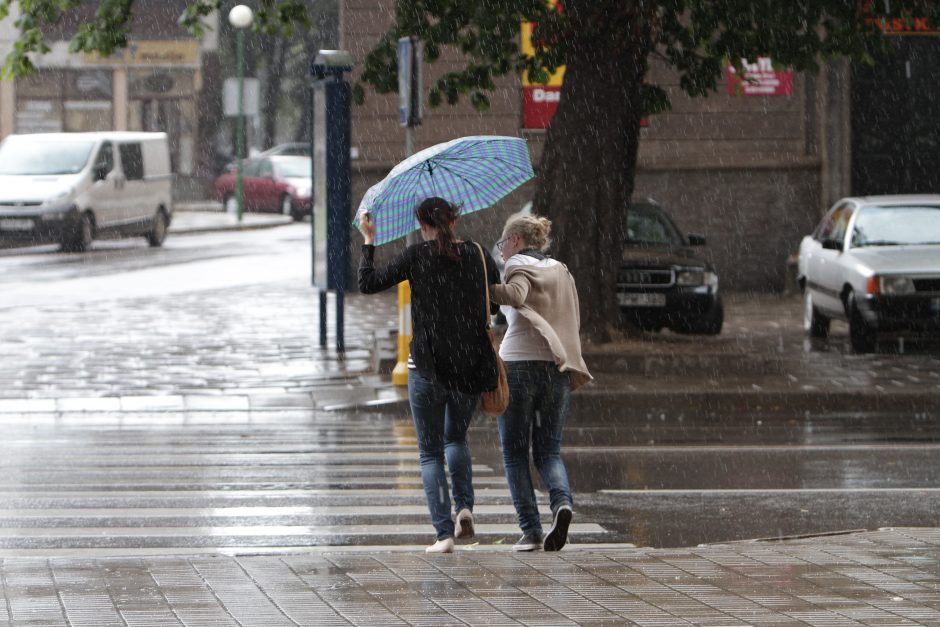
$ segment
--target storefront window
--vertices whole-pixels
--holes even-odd
[[[162,131],[168,134],[173,171],[184,176],[191,175],[194,169],[195,119],[194,71],[186,69],[148,68],[130,70],[129,75],[129,130],[140,131]]]
[[[110,70],[78,70],[38,69],[32,76],[19,80],[17,84],[17,100],[16,129],[17,133],[103,131],[111,129],[113,123],[112,100],[112,75]]]

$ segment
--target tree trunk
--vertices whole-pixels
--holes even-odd
[[[548,131],[537,179],[534,209],[552,219],[555,256],[571,269],[576,280],[580,297],[582,334],[592,342],[610,342],[612,330],[621,328],[619,308],[616,299],[616,277],[620,266],[626,210],[633,191],[641,115],[641,92],[649,48],[640,39],[609,33],[611,41],[598,41],[596,30],[593,36],[575,44],[568,58],[559,106]],[[565,3],[571,17],[577,11],[576,2]]]

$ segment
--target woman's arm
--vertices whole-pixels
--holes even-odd
[[[517,308],[523,305],[525,301],[530,288],[530,284],[526,276],[521,272],[516,272],[509,275],[505,284],[494,284],[490,286],[490,296],[492,301],[500,305],[508,305],[512,307]]]
[[[364,243],[358,271],[358,285],[361,292],[365,294],[372,294],[382,291],[407,279],[411,261],[410,247],[398,255],[384,268],[377,271],[374,266],[374,258],[375,248],[373,244],[376,232],[375,222],[369,213],[364,213],[359,220],[359,226],[364,239]]]
[[[391,260],[384,268],[376,269],[374,263],[375,246],[366,244],[362,246],[362,254],[358,270],[358,282],[359,290],[365,294],[373,294],[389,288],[409,278],[412,248],[410,247],[403,251]]]
[[[487,277],[490,284],[488,287],[492,288],[495,285],[499,285],[500,279],[500,275],[498,267],[492,257],[490,253],[481,247],[484,252],[484,258],[486,266]],[[490,310],[491,315],[494,315],[499,312],[499,304],[492,300],[492,296],[491,295]]]

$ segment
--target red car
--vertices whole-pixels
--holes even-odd
[[[311,212],[311,189],[312,185],[311,158],[302,156],[282,156],[278,155],[248,159],[242,161],[243,175],[244,207],[246,211],[276,212],[291,216],[295,221],[299,221]],[[227,212],[236,213],[236,186],[237,170],[231,170],[219,176],[214,183],[216,198],[224,204]]]

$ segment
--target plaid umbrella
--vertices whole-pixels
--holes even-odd
[[[534,176],[526,142],[521,138],[498,136],[471,136],[457,139],[430,147],[415,154],[395,166],[384,179],[369,189],[363,197],[354,221],[357,228],[360,216],[364,213],[371,214],[376,226],[376,244],[380,245],[400,238],[420,228],[413,213],[420,202],[429,197],[441,197],[459,206],[463,215],[489,207]]]

